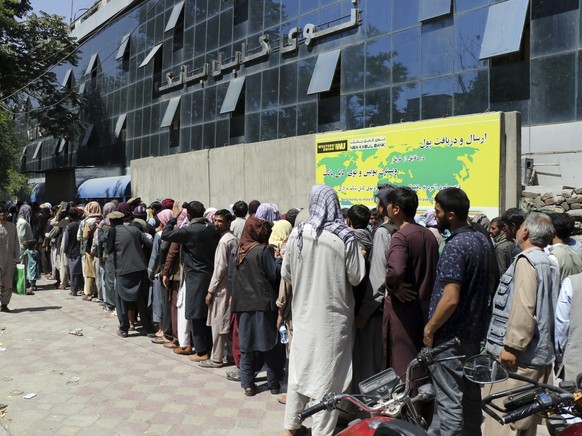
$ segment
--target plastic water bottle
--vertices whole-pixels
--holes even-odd
[[[280,340],[281,344],[287,344],[289,340],[288,336],[288,332],[286,327],[285,324],[281,324],[280,329],[279,327]]]

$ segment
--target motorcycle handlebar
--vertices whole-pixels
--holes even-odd
[[[435,361],[437,356],[448,350],[452,348],[460,345],[460,340],[456,337],[448,341],[433,348],[424,348],[418,356],[417,359],[418,363],[427,366],[433,364]]]
[[[327,404],[323,401],[322,401],[304,410],[298,414],[300,420],[302,421],[307,418],[319,412],[327,409]]]
[[[505,424],[512,423],[532,415],[539,412],[543,411],[548,406],[536,401],[516,409],[501,418],[502,423]]]

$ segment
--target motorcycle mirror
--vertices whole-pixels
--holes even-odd
[[[481,384],[496,383],[506,380],[509,376],[508,372],[493,356],[487,355],[477,355],[467,359],[463,366],[464,375],[470,380],[476,383]]]

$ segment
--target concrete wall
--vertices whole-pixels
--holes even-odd
[[[200,200],[205,205],[219,208],[228,207],[236,201],[242,199],[248,202],[253,199],[276,203],[283,212],[292,207],[307,207],[309,189],[315,182],[315,135],[302,136],[249,144],[242,144],[221,148],[190,152],[177,155],[139,159],[131,162],[132,195],[139,195],[146,203],[167,197],[182,201]]]
[[[557,185],[562,185],[575,187],[582,186],[582,173],[580,169],[582,165],[582,122],[573,122],[540,126],[526,127],[522,128],[522,152],[524,156],[533,158],[537,184],[550,186]]]

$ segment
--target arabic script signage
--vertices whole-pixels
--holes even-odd
[[[419,197],[419,209],[434,208],[434,197],[439,190],[451,186],[461,187],[470,198],[472,211],[482,211],[493,217],[499,213],[500,197],[500,187],[501,113],[489,113],[487,114],[466,116],[391,125],[344,132],[316,135],[316,182],[328,185],[337,191],[342,207],[356,204],[375,205],[374,193],[379,183],[389,183],[402,186],[408,186],[416,191]]]
[[[249,49],[246,43],[242,43],[240,51],[236,51],[233,57],[224,60],[224,52],[220,52],[217,59],[213,60],[209,63],[205,63],[197,69],[191,69],[189,65],[182,65],[178,73],[171,71],[165,73],[165,81],[159,88],[160,92],[170,91],[188,84],[194,84],[206,81],[211,74],[214,78],[220,76],[225,72],[229,73],[238,69],[242,65],[249,64],[269,57],[273,49],[268,35],[261,35],[258,39],[259,46]],[[337,20],[340,24],[324,26],[316,26],[310,23],[305,25],[302,29],[298,27],[292,28],[287,35],[281,35],[278,45],[278,50],[283,54],[296,53],[301,42],[309,46],[316,40],[324,37],[360,26],[362,22],[361,15],[361,10],[357,8],[357,0],[352,0],[353,5],[348,20],[342,22],[341,18]]]

